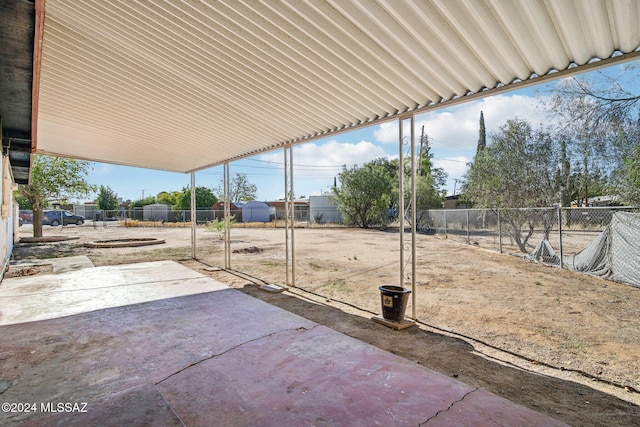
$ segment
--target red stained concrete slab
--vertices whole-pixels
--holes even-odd
[[[188,369],[160,383],[157,387],[186,425],[191,426],[217,425],[240,426],[270,425],[394,426],[438,425],[445,426],[520,425],[524,426],[541,425],[556,426],[564,424],[501,398],[443,375],[322,326],[309,329],[287,331],[254,341]],[[453,413],[449,412],[474,394],[473,405],[467,404]],[[440,418],[443,414],[450,414],[446,419]]]
[[[158,382],[192,365],[230,350],[247,342],[289,329],[312,327],[314,323],[232,289],[223,290],[95,311],[78,315],[36,322],[0,326],[0,379],[10,382],[10,388],[2,394],[2,402],[48,402],[52,399],[77,402],[93,401],[142,384]],[[0,425],[5,425],[4,420],[19,421],[40,416],[41,414],[0,413]]]
[[[27,422],[32,426],[68,425],[99,426],[125,425],[248,426],[331,425],[335,426],[416,425],[564,425],[555,420],[307,320],[220,284],[212,283],[214,291],[108,308],[60,318],[0,326],[0,402],[65,403],[87,403],[87,413],[0,412],[0,426],[12,426]],[[106,285],[112,280],[125,287],[133,269],[129,266],[117,279],[118,269],[110,268],[104,278],[95,277]],[[145,271],[145,276],[162,282],[165,266],[158,265]],[[209,279],[195,274],[184,279],[183,288]],[[68,304],[74,304],[73,293],[69,291]]]

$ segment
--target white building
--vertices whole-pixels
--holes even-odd
[[[341,223],[342,221],[341,215],[337,206],[332,201],[331,196],[325,195],[320,196],[310,196],[309,198],[310,220],[316,223]]]

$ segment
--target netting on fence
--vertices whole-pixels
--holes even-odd
[[[640,287],[640,213],[616,212],[613,216],[611,222],[591,244],[576,254],[563,259],[565,266],[573,270],[611,279],[617,281],[631,284]]]

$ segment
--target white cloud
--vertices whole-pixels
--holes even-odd
[[[294,146],[293,152],[294,168],[295,175],[331,176],[342,169],[342,165],[347,165],[362,164],[380,157],[387,157],[386,152],[380,147],[368,141],[361,141],[357,143],[346,143],[332,140],[325,143],[317,144],[312,142]],[[281,152],[259,155],[259,160],[279,163],[283,163],[283,156]]]
[[[521,95],[496,95],[487,98],[445,110],[435,111],[416,116],[416,135],[419,136],[422,126],[425,126],[425,131],[431,140],[432,147],[463,151],[469,150],[475,152],[478,140],[480,111],[483,111],[487,135],[497,131],[506,121],[517,117],[529,121],[535,128],[547,120],[545,113],[540,107],[540,97],[535,98]],[[398,121],[391,121],[379,125],[374,132],[374,136],[377,142],[383,144],[397,144],[398,138]],[[410,135],[409,123],[408,119],[405,123],[404,135]]]
[[[343,165],[350,166],[355,164],[359,165],[381,157],[389,157],[382,147],[376,145],[371,142],[362,140],[356,143],[348,143],[331,140],[324,143],[317,143],[311,142],[298,145],[293,147],[294,177],[294,186],[296,195],[318,195],[328,191],[333,184],[334,180],[342,170]],[[282,171],[284,158],[281,150],[273,153],[269,153],[258,156],[258,160],[263,161],[278,163]],[[282,198],[284,194],[280,191],[273,194],[278,198]]]
[[[380,124],[377,129],[373,133],[375,138],[377,142],[384,144],[397,144],[399,135],[398,132],[398,121],[391,121]],[[408,128],[406,126],[405,133]]]

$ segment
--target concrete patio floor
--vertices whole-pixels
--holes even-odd
[[[0,413],[0,425],[58,426],[140,426],[145,425],[174,426],[390,426],[557,426],[565,424],[483,390],[461,382],[263,302],[171,261],[79,269],[51,275],[6,279],[0,284],[0,403],[15,404]]]

